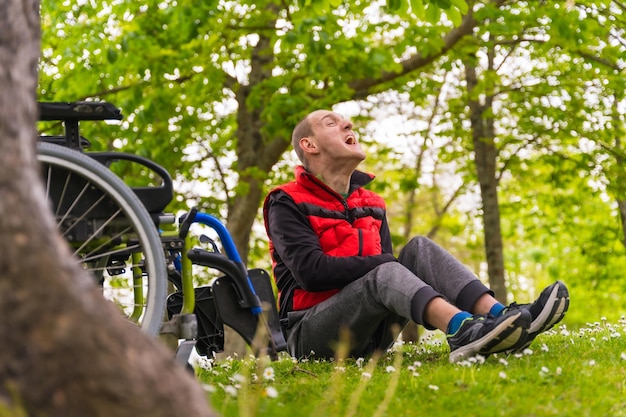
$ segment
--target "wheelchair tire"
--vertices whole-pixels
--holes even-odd
[[[83,267],[91,272],[102,288],[103,295],[119,307],[125,317],[134,322],[148,335],[158,335],[163,320],[166,302],[167,282],[166,262],[158,230],[150,215],[130,187],[106,167],[80,151],[49,143],[38,143],[38,157],[41,167],[46,193],[59,229]]]

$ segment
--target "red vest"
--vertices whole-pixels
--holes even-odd
[[[319,238],[321,248],[325,254],[332,256],[365,256],[382,254],[382,249],[380,232],[382,221],[375,218],[370,215],[372,209],[385,210],[385,203],[383,199],[373,192],[360,187],[352,190],[348,197],[344,198],[308,172],[302,167],[297,167],[296,172],[296,180],[278,187],[272,191],[282,190],[292,198],[299,210],[305,214],[313,230]],[[295,289],[293,297],[293,310],[302,310],[313,306],[337,293],[339,289],[320,292],[309,292],[302,289]],[[274,249],[270,240],[270,251]]]

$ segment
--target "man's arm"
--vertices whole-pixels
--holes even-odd
[[[393,249],[390,231],[388,223],[386,216],[383,219],[380,232],[382,249],[382,253],[393,253]]]
[[[381,230],[383,249],[387,251],[381,255],[337,257],[324,254],[320,245],[319,239],[312,229],[306,216],[297,209],[293,200],[284,193],[278,192],[270,197],[267,208],[267,221],[270,237],[274,245],[275,253],[290,271],[299,285],[306,291],[323,291],[340,288],[359,278],[375,267],[383,263],[397,261],[391,252],[391,241],[389,237],[384,238],[385,233],[389,236],[389,229],[384,221],[385,231]]]

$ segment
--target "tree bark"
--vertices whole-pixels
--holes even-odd
[[[617,202],[619,210],[619,217],[621,225],[622,236],[623,236],[622,240],[622,244],[626,247],[626,200],[619,200],[618,198]]]
[[[103,298],[94,282],[72,257],[66,243],[58,233],[48,206],[37,168],[35,145],[37,65],[40,47],[39,4],[38,0],[0,0],[0,147],[0,272],[0,315],[4,323],[0,327],[0,414],[39,416],[104,416],[108,417],[169,416],[212,416],[205,393],[184,368],[174,362],[172,353],[125,320],[114,306]]]
[[[495,143],[495,134],[493,126],[493,118],[485,115],[492,110],[492,98],[487,94],[482,94],[486,103],[481,104],[477,98],[473,98],[473,91],[477,84],[476,67],[468,59],[465,63],[465,72],[466,76],[474,152],[477,175],[480,186],[483,215],[485,246],[489,280],[489,285],[494,292],[497,299],[504,303],[507,303],[507,290],[505,285],[503,247],[501,234],[500,217],[498,198],[498,183],[496,172],[497,149]]]

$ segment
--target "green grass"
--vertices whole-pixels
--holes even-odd
[[[569,330],[563,325],[539,336],[526,352],[514,355],[494,355],[486,359],[478,357],[455,365],[448,362],[448,348],[441,336],[436,334],[417,344],[399,344],[380,358],[334,361],[296,361],[286,356],[274,362],[261,358],[230,359],[218,362],[202,360],[197,369],[198,378],[205,387],[215,410],[223,416],[378,416],[577,416],[626,416],[626,317],[612,323],[605,320],[588,324],[577,330]]]

